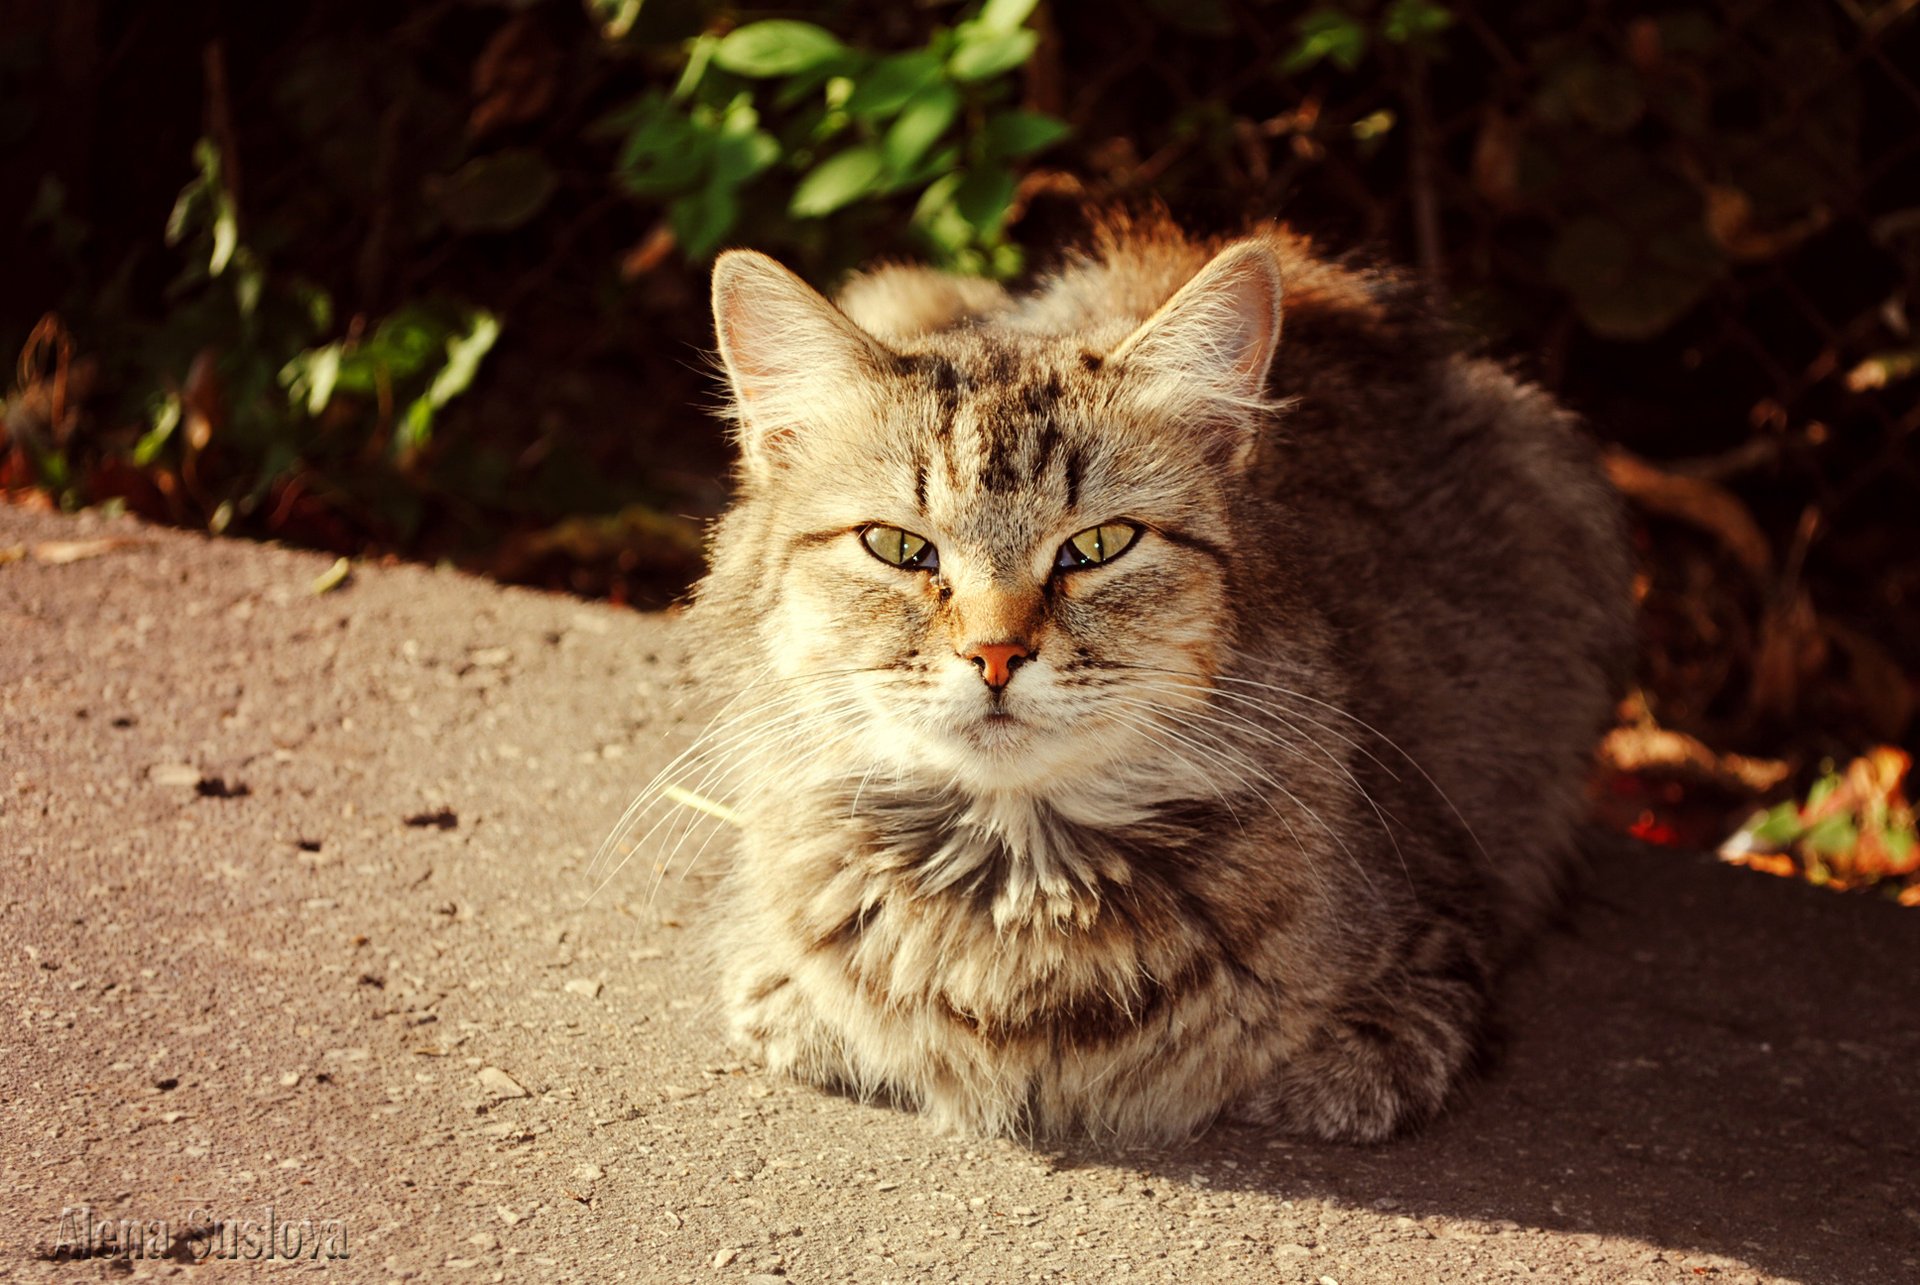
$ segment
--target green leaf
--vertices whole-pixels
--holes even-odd
[[[151,427],[139,438],[132,455],[132,461],[137,468],[144,469],[151,465],[181,422],[182,408],[178,394],[168,393],[154,406],[150,417]]]
[[[882,140],[881,153],[889,170],[898,173],[906,170],[946,133],[958,115],[961,103],[958,91],[949,84],[935,84],[917,95],[906,105]]]
[[[1858,832],[1852,818],[1845,814],[1838,814],[1821,819],[1804,834],[1803,842],[1810,850],[1824,857],[1837,857],[1851,853],[1858,841]]]
[[[800,183],[788,208],[792,215],[803,218],[823,216],[877,190],[886,168],[884,157],[877,148],[863,145],[849,149],[830,158],[814,168]]]
[[[483,310],[476,310],[468,315],[466,333],[453,336],[446,343],[446,363],[436,375],[426,395],[435,408],[443,407],[470,386],[482,361],[500,336],[500,323],[493,315]]]
[[[408,452],[424,448],[431,439],[431,430],[435,409],[426,397],[422,396],[410,403],[403,416],[393,444],[395,452]]]
[[[974,23],[987,30],[1001,32],[1017,30],[1025,23],[1037,4],[1037,0],[988,0]]]
[[[997,167],[975,170],[967,174],[954,192],[954,206],[983,239],[991,239],[998,234],[1009,208],[1015,187],[1015,177],[1010,170]]]
[[[1402,45],[1426,41],[1451,27],[1454,21],[1453,15],[1443,6],[1430,0],[1395,0],[1387,9],[1382,23],[1381,34],[1388,42]]]
[[[497,340],[500,330],[498,320],[482,309],[468,313],[466,330],[448,337],[444,347],[445,361],[435,375],[428,389],[408,406],[396,435],[395,448],[401,451],[420,449],[428,443],[435,414],[470,386],[481,362]]]
[[[318,416],[326,409],[339,382],[343,356],[343,344],[336,342],[298,354],[282,368],[279,378],[288,391],[290,404],[305,411],[308,416]]]
[[[474,158],[450,175],[429,181],[424,187],[430,200],[453,230],[468,233],[490,233],[512,231],[533,220],[557,189],[557,178],[540,153],[521,147]]]
[[[721,38],[708,34],[703,34],[692,41],[689,47],[688,61],[670,94],[671,99],[676,102],[685,101],[697,89],[714,57]]]
[[[790,75],[818,68],[839,58],[846,52],[844,45],[828,31],[814,24],[791,20],[776,19],[752,23],[736,29],[723,38],[714,50],[713,61],[723,69],[745,76],[761,78]]]
[[[1368,30],[1359,19],[1341,10],[1324,8],[1304,16],[1297,25],[1298,38],[1294,48],[1281,59],[1280,68],[1283,74],[1294,74],[1308,69],[1324,61],[1329,61],[1343,71],[1352,72],[1364,57],[1368,43]]]
[[[772,165],[781,154],[777,139],[759,128],[759,114],[744,95],[730,107],[712,146],[711,182],[729,188],[740,186]]]
[[[266,287],[266,273],[258,260],[247,247],[241,246],[234,255],[234,289],[237,311],[244,322],[252,322]]]
[[[209,261],[209,275],[216,278],[223,273],[232,259],[238,244],[238,230],[237,217],[230,201],[222,192],[216,203],[216,210],[212,233],[212,245]]]
[[[684,192],[700,183],[712,161],[715,144],[713,133],[700,127],[681,107],[655,95],[641,104],[633,114],[631,126],[616,161],[616,177],[623,187],[637,196],[661,196]]]
[[[1010,110],[996,113],[986,122],[982,142],[985,155],[990,159],[1000,160],[1019,157],[1043,150],[1065,138],[1071,131],[1066,123],[1049,116],[1023,110]]]
[[[1037,33],[1028,29],[996,31],[973,24],[961,28],[959,41],[948,62],[948,73],[955,80],[968,83],[991,79],[1019,67],[1030,57],[1038,41]]]
[[[1802,830],[1798,807],[1793,802],[1784,802],[1758,817],[1750,826],[1749,835],[1755,846],[1770,850],[1784,849]]]
[[[731,188],[714,183],[701,191],[677,199],[668,207],[669,222],[684,254],[692,260],[704,260],[712,256],[732,230],[738,216],[738,202]]]
[[[853,88],[842,107],[850,115],[863,118],[884,117],[895,114],[919,92],[940,79],[944,61],[934,51],[922,49],[882,58],[867,72],[855,80]]]

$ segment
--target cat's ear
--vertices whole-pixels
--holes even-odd
[[[865,390],[890,357],[885,349],[797,276],[764,254],[731,250],[717,259],[712,278],[712,304],[719,352],[732,386],[745,456],[750,467],[761,470],[778,462],[780,452],[809,425],[834,418],[834,407]]]
[[[1226,247],[1106,358],[1108,366],[1126,371],[1138,390],[1163,413],[1182,419],[1212,419],[1239,426],[1232,444],[1235,461],[1243,463],[1254,445],[1253,414],[1270,407],[1266,382],[1281,334],[1282,283],[1277,259],[1265,244],[1249,239]]]

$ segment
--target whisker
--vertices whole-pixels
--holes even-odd
[[[737,767],[735,751],[784,736],[794,736],[815,726],[839,722],[853,705],[852,691],[829,692],[826,706],[792,708],[729,734],[703,747],[697,743],[656,776],[629,807],[620,824],[602,845],[602,853],[625,849],[617,864],[586,897],[590,903],[624,868],[662,826],[683,813],[671,811],[661,815],[638,841],[628,842],[638,823],[671,789],[688,790],[683,783],[689,773],[705,768],[689,792],[704,798],[716,777]],[[732,730],[753,713],[792,701],[791,695],[737,714],[721,727]],[[657,894],[660,879],[655,879],[653,896]]]
[[[1409,865],[1393,831],[1393,824],[1398,820],[1381,806],[1373,795],[1345,763],[1312,738],[1303,735],[1306,744],[1316,751],[1352,785],[1354,789],[1376,815],[1402,869],[1410,890],[1416,888]],[[1209,706],[1205,713],[1213,720],[1225,719],[1263,742],[1285,750],[1307,766],[1318,767],[1316,763],[1302,754],[1297,746],[1250,719],[1228,710],[1222,710]],[[1148,690],[1173,690],[1164,686],[1145,684]],[[1278,712],[1267,710],[1277,718]]]
[[[1492,858],[1465,817],[1451,798],[1419,761],[1391,737],[1365,720],[1325,700],[1279,685],[1231,675],[1215,675],[1213,681],[1219,683],[1236,683],[1312,704],[1348,720],[1378,739],[1414,769],[1460,824],[1483,859],[1492,865]],[[1347,742],[1374,762],[1394,780],[1400,779],[1374,755],[1359,743],[1297,711],[1290,712]],[[1167,668],[1121,663],[1118,668],[1190,678],[1194,676],[1185,672]],[[1240,695],[1242,703],[1265,704]],[[1215,690],[1219,695],[1232,699],[1237,694]]]
[[[1246,768],[1312,818],[1345,854],[1347,858],[1371,889],[1375,887],[1364,866],[1341,837],[1318,812],[1253,762],[1238,754],[1229,757],[1224,751],[1213,750],[1161,725],[1159,730],[1217,761]],[[1306,846],[1289,820],[1269,799],[1268,804],[1287,828],[1303,855],[1308,855]],[[1178,712],[1147,702],[1132,702],[1143,708],[1164,712]],[[1236,776],[1245,785],[1245,778]]]
[[[589,876],[596,870],[601,860],[618,845],[649,801],[651,795],[677,772],[689,766],[692,760],[707,753],[706,742],[717,732],[729,732],[757,714],[795,699],[799,691],[788,691],[748,709],[729,712],[730,707],[754,688],[766,686],[764,682],[751,683],[727,702],[691,744],[657,773],[635,798],[607,838],[602,843],[588,867]],[[839,670],[817,671],[770,680],[797,689],[802,685],[869,671],[866,667]]]

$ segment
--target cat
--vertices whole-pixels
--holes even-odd
[[[831,303],[767,256],[732,250],[715,263],[712,304],[740,453],[735,503],[710,533],[710,569],[687,612],[704,683],[727,699],[705,737],[642,798],[690,797],[740,824],[712,914],[724,1004],[735,1040],[771,1070],[910,1107],[963,1134],[1149,1143],[1187,1139],[1223,1118],[1331,1140],[1380,1141],[1435,1114],[1474,1059],[1498,965],[1555,901],[1572,852],[1585,768],[1630,646],[1629,567],[1617,504],[1576,421],[1544,392],[1463,351],[1406,278],[1333,261],[1283,225],[1209,243],[1160,222],[1111,221],[1067,266],[1026,293],[904,265],[859,275]]]

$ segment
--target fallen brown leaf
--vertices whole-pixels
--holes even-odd
[[[141,540],[125,537],[107,537],[88,540],[58,540],[37,542],[32,549],[34,560],[44,565],[64,565],[101,556],[118,549],[143,544]]]
[[[1630,698],[1626,712],[1629,722],[1608,732],[1600,748],[1600,760],[1617,771],[1631,773],[1657,772],[1695,777],[1736,793],[1762,794],[1783,782],[1792,770],[1786,762],[1717,752],[1695,737],[1657,725],[1647,710],[1644,697]]]
[[[543,113],[552,103],[561,66],[561,54],[531,13],[512,18],[491,37],[474,65],[471,82],[475,103],[468,122],[469,135],[476,139],[496,129],[529,121]]]
[[[1690,524],[1714,536],[1757,580],[1766,581],[1774,567],[1772,546],[1743,503],[1728,490],[1707,480],[1667,472],[1617,447],[1606,452],[1605,466],[1611,481],[1628,498],[1650,512]]]

